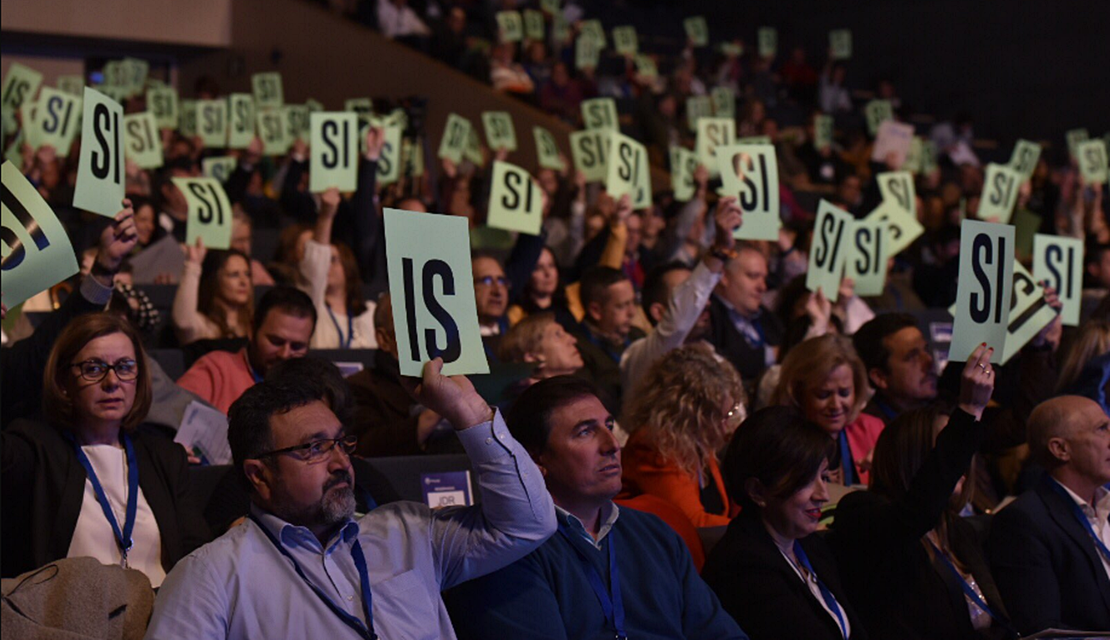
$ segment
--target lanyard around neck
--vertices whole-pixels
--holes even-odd
[[[128,470],[128,488],[125,519],[122,530],[101,483],[88,457],[72,434],[66,433],[74,447],[78,460],[84,469],[104,514],[111,527],[121,554],[121,566],[128,568],[128,554],[133,545],[132,535],[136,520],[138,493],[138,467],[131,437],[122,432],[120,438],[125,447]]]
[[[377,640],[379,636],[373,631],[372,598],[366,560],[357,537],[352,541],[351,554],[360,578],[362,607],[366,623],[345,611],[317,586],[310,581],[296,560],[278,539],[264,525],[253,513],[248,516],[266,536],[273,545],[291,562],[296,573],[302,580],[339,619],[366,640]]]
[[[1083,526],[1090,535],[1099,553],[1103,555],[1104,559],[1110,563],[1110,550],[1097,534],[1089,520],[1083,512],[1081,508],[1058,481],[1052,479],[1051,481],[1054,490],[1067,500],[1067,502],[1070,506],[1074,516]],[[1109,520],[1107,526],[1110,526]]]
[[[325,305],[328,311],[330,317],[339,337],[339,347],[342,349],[350,349],[353,339],[353,318],[351,314],[347,314],[347,334],[345,338],[337,318],[329,305]]]
[[[560,522],[558,527],[559,531],[566,539],[568,543],[579,559],[584,572],[591,587],[600,602],[606,622],[616,633],[615,640],[627,640],[627,634],[625,630],[625,615],[619,580],[619,570],[616,559],[615,545],[616,531],[611,529],[607,537],[610,586],[607,590],[605,584],[596,568],[576,545],[573,539],[577,534],[570,531],[566,524]]]
[[[848,638],[848,634],[847,627],[842,610],[833,594],[820,579],[811,564],[799,541],[795,540],[793,549],[796,557],[805,569],[813,578],[817,585],[823,599],[836,618],[839,627],[844,638]]]
[[[843,428],[838,435],[838,441],[843,472],[843,478],[845,486],[849,486],[856,484],[860,481],[856,469],[851,453],[846,431]]]
[[[994,620],[1006,628],[1010,628],[1009,622],[986,603],[982,597],[975,591],[965,579],[945,552],[944,552],[930,539],[926,538],[927,542],[933,550],[935,555],[946,567],[950,573],[956,580],[966,597],[977,607],[988,614]]]

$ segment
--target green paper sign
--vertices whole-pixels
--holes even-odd
[[[478,134],[475,128],[471,127],[467,136],[467,140],[466,147],[463,153],[463,159],[467,160],[477,167],[484,167],[486,161]]]
[[[83,141],[81,146],[77,179],[74,192],[74,207],[109,217],[113,217],[120,211],[125,192],[125,178],[123,136],[123,109],[119,104],[94,89],[85,88],[83,99],[83,117],[82,121]]]
[[[318,101],[311,98],[305,101],[305,106],[309,111],[310,114],[325,111],[324,105]]]
[[[570,133],[570,143],[573,161],[577,170],[582,172],[588,182],[598,182],[605,181],[608,176],[608,160],[610,145],[609,131],[605,129],[587,129],[587,130]]]
[[[852,244],[845,266],[845,276],[854,280],[854,292],[860,296],[878,296],[884,292],[888,264],[890,231],[886,222],[861,220],[855,222],[851,231]]]
[[[833,60],[846,60],[852,58],[852,32],[847,29],[829,31],[829,44]]]
[[[83,76],[79,75],[62,75],[57,78],[56,86],[60,90],[68,94],[78,97],[82,96],[85,83]]]
[[[542,190],[525,169],[506,162],[494,162],[487,223],[490,227],[529,234],[536,236],[540,234],[543,216],[543,195]]]
[[[822,199],[819,204],[814,230],[806,277],[806,289],[812,292],[821,290],[830,302],[837,301],[851,242],[852,233],[855,222],[851,214],[836,207]]]
[[[537,160],[540,167],[551,169],[557,171],[562,171],[565,167],[564,161],[560,156],[560,152],[554,135],[546,129],[535,125],[533,128],[534,139],[537,152]]]
[[[580,104],[584,127],[588,129],[596,129],[619,130],[619,123],[616,104],[613,98],[604,97],[585,100]]]
[[[707,22],[703,16],[693,16],[685,19],[683,24],[688,40],[696,47],[701,47],[708,46],[709,42],[709,36]]]
[[[625,194],[630,194],[633,209],[642,209],[651,205],[651,196],[650,169],[647,151],[644,145],[629,137],[615,131],[610,131],[610,159],[606,181],[606,189],[609,196],[617,200]]]
[[[82,113],[82,99],[51,87],[43,87],[39,100],[38,112],[33,127],[36,131],[34,138],[38,146],[52,146],[60,157],[67,156],[76,134]]]
[[[735,144],[735,121],[729,118],[700,118],[697,124],[697,134],[695,148],[699,163],[705,166],[710,171],[710,177],[716,177],[719,173],[716,152],[719,147]]]
[[[776,151],[773,145],[757,144],[736,144],[725,147],[719,147],[716,151],[717,165],[722,181],[720,195],[736,197],[743,214],[743,225],[733,233],[736,239],[777,240],[781,226],[779,182]]]
[[[181,191],[188,203],[188,214],[185,243],[190,246],[195,245],[197,238],[201,239],[208,249],[229,249],[231,240],[233,210],[222,186],[216,178],[201,177],[203,178],[172,178],[173,182]]]
[[[460,163],[468,142],[468,138],[471,125],[467,119],[452,112],[448,117],[437,155],[442,159],[447,159],[456,164]]]
[[[269,72],[252,74],[252,87],[256,108],[261,109],[278,108],[284,106],[284,99],[283,82],[281,74],[277,72]]]
[[[514,11],[501,11],[496,14],[496,19],[499,29],[500,42],[519,42],[524,38],[522,19],[520,12]]]
[[[552,40],[556,43],[565,43],[569,42],[570,36],[570,25],[561,11],[553,15],[552,22]]]
[[[718,50],[725,56],[729,58],[736,58],[743,55],[744,49],[742,45],[737,42],[725,42],[718,45]]]
[[[373,103],[371,98],[357,98],[347,99],[344,104],[344,111],[356,113],[361,121],[368,121],[373,114]]]
[[[102,69],[103,81],[103,85],[119,88],[125,87],[127,83],[127,73],[123,65],[122,60],[112,60],[105,63]]]
[[[125,158],[134,162],[142,169],[155,169],[163,166],[163,150],[160,132],[151,113],[147,111],[141,113],[128,115],[123,118],[123,122],[125,142]]]
[[[718,118],[725,118],[734,119],[736,114],[735,103],[735,96],[731,89],[727,87],[717,87],[710,91],[710,96],[714,114]]]
[[[417,377],[421,376],[424,363],[438,357],[444,360],[442,375],[484,374],[490,372],[479,330],[471,263],[468,220],[462,217],[411,212],[387,208],[384,212],[387,264],[401,375]]]
[[[294,139],[288,135],[291,126],[288,120],[289,112],[283,108],[280,109],[269,109],[259,110],[256,115],[257,134],[263,145],[263,154],[267,156],[278,156],[287,153]]]
[[[159,128],[175,129],[179,126],[178,97],[176,90],[171,87],[161,87],[148,89],[146,100],[148,110],[152,113]]]
[[[889,202],[916,219],[916,196],[913,176],[909,171],[882,172],[876,176],[883,202]]]
[[[53,211],[39,193],[12,163],[6,161],[0,169],[2,176],[2,247],[3,303],[13,308],[28,299],[77,273],[78,267],[71,241]]]
[[[256,118],[254,102],[251,94],[239,93],[229,95],[229,121],[228,148],[235,149],[247,148],[255,136],[256,126]]]
[[[832,115],[819,114],[814,117],[814,146],[819,152],[832,147],[834,127],[834,119]]]
[[[1079,128],[1066,131],[1066,139],[1069,153],[1072,158],[1077,158],[1078,146],[1080,143],[1089,140],[1089,134],[1087,129],[1083,128]]]
[[[196,104],[197,126],[197,134],[204,146],[210,148],[225,148],[227,143],[228,131],[227,104],[224,100],[197,100]]]
[[[229,156],[222,156],[218,157],[210,157],[202,160],[202,176],[215,179],[222,184],[225,184],[237,166],[237,162],[236,158]]]
[[[590,68],[597,68],[599,61],[601,48],[597,41],[593,36],[583,33],[576,39],[575,46],[575,60],[576,68],[580,70]]]
[[[482,112],[482,120],[488,145],[493,150],[505,149],[509,151],[515,151],[517,147],[515,132],[511,115],[504,111],[490,112],[492,111]]]
[[[41,73],[18,63],[12,63],[3,82],[1,108],[2,108],[5,130],[10,132],[16,130],[15,114],[26,101],[34,101],[42,80]]]
[[[607,40],[604,29],[600,20],[594,19],[581,22],[580,34],[593,38],[599,49],[604,49],[607,45]]]
[[[357,186],[359,143],[358,139],[359,125],[356,114],[347,112],[328,112],[310,114],[310,191],[314,193],[322,192],[334,187],[343,192],[353,192]]]
[[[999,363],[1004,364],[1020,351],[1037,333],[1057,317],[1057,313],[1044,301],[1044,288],[1035,282],[1032,276],[1024,266],[1015,261],[1013,275],[1013,297],[1008,316],[1007,335],[1002,357]]]
[[[893,200],[886,200],[875,209],[864,219],[870,223],[880,222],[885,224],[888,231],[887,252],[888,257],[896,255],[908,247],[919,237],[924,233],[924,228],[914,215],[905,210]]]
[[[644,78],[658,78],[658,69],[655,60],[650,56],[643,54],[636,54],[633,59],[636,69],[636,73]]]
[[[614,48],[619,54],[626,55],[635,55],[638,51],[638,39],[636,31],[633,26],[620,26],[613,29]]]
[[[1077,159],[1081,173],[1088,184],[1103,184],[1107,182],[1108,174],[1108,167],[1107,148],[1105,142],[1099,138],[1080,143],[1077,147]]]
[[[310,125],[309,117],[310,111],[307,105],[287,105],[282,108],[285,112],[286,130],[286,136],[290,143],[299,139],[307,142],[309,137]]]
[[[777,49],[777,30],[771,27],[762,27],[757,31],[758,51],[760,56],[766,58],[772,58],[776,55]]]
[[[377,184],[383,186],[397,182],[400,176],[401,162],[402,128],[395,126],[383,129],[384,141],[380,156],[377,163]]]
[[[123,85],[127,90],[128,97],[134,96],[142,93],[146,83],[149,72],[149,63],[144,60],[132,58],[124,58],[121,62],[121,66],[125,81]]]
[[[696,132],[699,120],[705,118],[709,118],[713,116],[713,105],[710,96],[693,96],[686,99],[686,107],[687,123],[690,130]]]
[[[561,0],[541,0],[540,5],[542,10],[550,14],[557,14],[561,12]]]
[[[183,136],[192,137],[196,136],[198,131],[197,124],[197,113],[196,102],[186,100],[179,103],[179,131]]]
[[[927,175],[932,173],[938,169],[937,158],[937,152],[936,145],[930,140],[924,140],[922,144],[922,173]]]
[[[915,135],[911,140],[905,159],[901,168],[914,174],[920,173],[922,168],[923,144],[923,139]]]
[[[1006,166],[993,163],[988,165],[984,180],[984,186],[979,205],[977,217],[981,220],[1005,224],[1009,223],[1017,197],[1022,178],[1021,174]]]
[[[524,29],[525,37],[530,40],[543,41],[545,34],[545,24],[542,12],[531,9],[526,9],[523,13]]]
[[[698,165],[697,154],[683,147],[672,146],[669,151],[672,186],[675,201],[686,202],[692,199],[696,192],[697,186],[694,180],[694,173]]]
[[[1022,182],[1030,180],[1035,169],[1038,163],[1041,150],[1041,145],[1035,142],[1019,139],[1016,143],[1010,160],[1008,166],[1018,172],[1022,177]]]
[[[893,108],[890,100],[880,100],[876,99],[869,102],[865,105],[865,114],[870,135],[874,137],[878,134],[879,128],[884,121],[893,119]]]
[[[1011,301],[1014,267],[1014,230],[1012,226],[965,219],[961,225],[961,240],[959,258],[959,276],[956,306],[949,356],[949,361],[964,362],[978,344],[985,343],[999,354],[1004,354]]]
[[[1063,305],[1061,312],[1063,323],[1068,326],[1079,326],[1082,299],[1083,281],[1084,245],[1082,239],[1065,238],[1053,235],[1035,234],[1033,244],[1033,276],[1037,282],[1047,281],[1056,291]]]

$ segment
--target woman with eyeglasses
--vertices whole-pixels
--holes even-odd
[[[621,424],[631,435],[622,451],[623,475],[622,499],[649,493],[671,502],[697,527],[726,526],[736,512],[735,504],[729,499],[719,467],[718,455],[745,416],[743,387],[739,375],[729,363],[719,358],[707,344],[693,344],[671,351],[658,361],[636,386],[628,401]]]
[[[163,436],[135,431],[151,406],[151,381],[140,337],[126,320],[116,314],[98,313],[75,318],[54,343],[44,374],[43,421],[19,420],[2,433],[2,504],[5,526],[2,553],[2,576],[11,577],[66,557],[92,557],[104,563],[141,570],[157,588],[174,564],[208,538],[204,520],[187,495],[187,464],[184,449]]]

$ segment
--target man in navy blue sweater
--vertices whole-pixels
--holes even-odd
[[[658,517],[616,505],[611,501],[621,490],[620,449],[612,431],[614,421],[588,382],[567,376],[544,380],[524,391],[506,417],[510,432],[526,449],[538,465],[556,505],[559,532],[531,554],[502,570],[459,586],[444,597],[460,640],[523,637],[536,639],[625,638],[747,639],[697,573],[683,540]]]

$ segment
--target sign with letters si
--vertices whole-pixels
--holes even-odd
[[[991,163],[987,168],[984,180],[984,185],[979,204],[978,219],[987,221],[998,222],[1005,224],[1009,224],[1023,178],[1017,171],[1007,166]]]
[[[201,177],[203,178],[173,178],[173,183],[183,192],[188,204],[188,214],[185,243],[189,245],[195,244],[197,237],[201,238],[208,249],[229,249],[232,232],[232,209],[223,187],[216,178]]]
[[[252,74],[252,87],[255,104],[258,109],[280,108],[284,103],[283,83],[281,74],[277,72],[267,72]]]
[[[229,117],[228,148],[235,149],[247,148],[255,136],[256,121],[256,112],[252,95],[243,93],[230,94],[228,99],[229,109]]]
[[[511,115],[504,111],[488,111],[482,113],[482,120],[488,145],[492,150],[504,149],[515,152],[517,145],[515,130]]]
[[[615,100],[607,97],[584,100],[580,106],[582,114],[584,127],[588,129],[598,129],[619,130],[619,125]]]
[[[836,207],[822,199],[819,203],[806,277],[806,289],[815,293],[819,288],[830,302],[838,300],[839,290],[850,248],[850,241],[855,223],[851,214]]]
[[[33,101],[42,81],[43,77],[41,73],[18,63],[12,63],[4,80],[0,95],[2,99],[1,106],[5,132],[11,132],[16,129],[15,114],[25,102]]]
[[[223,100],[197,100],[196,105],[196,111],[197,133],[205,147],[212,148],[226,148],[228,132],[227,102]]]
[[[125,191],[124,149],[123,142],[123,109],[119,104],[94,89],[85,88],[83,99],[82,139],[77,179],[74,192],[74,207],[112,218],[121,209]]]
[[[495,162],[493,167],[491,193],[489,202],[488,223],[490,227],[525,233],[539,236],[542,223],[543,201],[543,194],[540,188],[525,169],[507,162]]]
[[[1082,281],[1084,258],[1084,249],[1083,240],[1050,235],[1035,234],[1033,244],[1033,274],[1037,282],[1047,281],[1056,291],[1063,305],[1061,312],[1063,324],[1070,326],[1079,326],[1082,294]]]
[[[344,192],[354,191],[357,186],[358,160],[359,149],[358,136],[359,127],[357,114],[349,112],[331,112],[310,114],[311,143],[310,148],[310,191],[316,193],[335,187]]]
[[[616,131],[610,131],[610,153],[606,183],[606,192],[616,200],[626,194],[630,195],[631,204],[634,209],[642,209],[651,205],[650,165],[646,148],[641,143]]]
[[[672,186],[675,201],[688,202],[696,193],[696,185],[694,179],[694,174],[699,163],[696,154],[683,147],[677,146],[672,146],[669,151]]]
[[[44,86],[41,92],[38,104],[38,112],[33,126],[37,131],[35,138],[39,146],[52,146],[60,157],[67,156],[78,128],[82,111],[82,97],[72,95],[60,90]]]
[[[176,129],[179,123],[178,94],[174,88],[166,86],[167,87],[155,87],[148,90],[146,96],[147,109],[154,115],[158,128]]]
[[[289,135],[291,128],[290,120],[295,111],[284,107],[280,109],[261,109],[256,114],[257,135],[263,144],[263,155],[270,156],[281,155],[287,152],[295,138]],[[305,124],[307,125],[307,113]]]
[[[388,126],[383,129],[384,140],[377,164],[377,183],[382,186],[396,182],[400,178],[402,135],[402,128],[398,126]]]
[[[779,183],[775,147],[769,144],[739,144],[716,148],[716,160],[722,181],[720,195],[736,197],[743,214],[743,224],[733,233],[736,239],[777,240],[781,224]]]
[[[569,137],[574,164],[577,170],[581,171],[588,182],[598,182],[606,180],[608,175],[608,158],[611,142],[608,130],[604,129],[588,129],[571,133]]]
[[[163,166],[163,152],[161,136],[153,115],[149,111],[125,116],[123,122],[125,137],[125,157],[136,163],[141,169],[154,169]]]
[[[1044,300],[1044,287],[1034,281],[1033,275],[1018,262],[1014,260],[1013,287],[1013,294],[1008,317],[1006,343],[999,363],[1004,364],[1021,350],[1035,335],[1056,318],[1057,312]]]
[[[1077,159],[1081,173],[1088,184],[1103,184],[1107,182],[1108,174],[1108,166],[1107,149],[1105,141],[1101,139],[1093,139],[1077,144]]]
[[[560,171],[565,170],[564,161],[560,156],[560,152],[554,135],[546,129],[538,126],[534,126],[533,131],[538,163],[540,167]]]
[[[851,242],[845,267],[845,276],[853,280],[855,294],[862,296],[877,296],[883,293],[887,272],[890,240],[889,223],[877,220],[861,220],[855,222],[851,230]]]
[[[454,113],[450,113],[447,119],[438,152],[438,158],[446,159],[456,164],[460,163],[467,145],[471,127],[470,122],[465,118]]]
[[[387,264],[401,375],[420,377],[425,363],[437,357],[444,359],[443,375],[485,374],[490,371],[479,331],[471,263],[468,221],[462,217],[412,212],[387,208],[384,212]]]
[[[235,169],[237,164],[237,158],[229,156],[223,156],[219,157],[210,157],[202,160],[202,176],[209,177],[217,179],[221,184],[226,183],[232,173]]]
[[[716,157],[718,148],[726,147],[735,143],[735,121],[730,118],[707,118],[703,117],[697,121],[697,132],[695,148],[699,163],[706,167],[710,173],[710,177],[715,177],[719,175],[720,171]]]
[[[952,340],[949,355],[951,361],[964,362],[978,344],[985,343],[999,354],[1004,354],[1011,302],[1014,268],[1014,228],[1009,225],[969,220],[964,220],[961,225],[961,239],[959,259],[959,277]]]
[[[77,261],[69,238],[52,210],[39,193],[12,163],[4,162],[0,171],[2,175],[2,225],[0,232],[2,243],[2,262],[3,303],[11,308],[18,305],[40,292],[78,272]]]
[[[1041,147],[1038,143],[1023,139],[1019,139],[1015,144],[1008,166],[1018,172],[1022,177],[1023,181],[1029,180],[1037,165],[1041,151]]]

